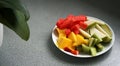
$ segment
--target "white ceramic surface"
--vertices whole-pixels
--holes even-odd
[[[98,56],[105,53],[106,52],[113,46],[115,38],[115,35],[111,27],[106,23],[109,27],[112,33],[112,40],[109,45],[108,43],[105,47],[105,49],[100,52],[98,52],[96,56],[97,56]],[[64,49],[60,49],[61,51],[69,55],[76,57],[84,58],[95,57],[95,56],[93,56],[86,54],[81,54],[83,53],[76,55],[72,54],[63,50]],[[56,25],[53,29],[52,34],[52,38],[55,45],[58,49],[59,49],[56,43],[57,42],[57,38],[59,38],[55,35],[54,31],[56,27]],[[90,19],[91,20],[104,22],[104,21],[94,17],[88,16],[87,15],[87,19]]]

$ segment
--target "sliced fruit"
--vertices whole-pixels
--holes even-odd
[[[107,26],[109,25],[104,24],[106,25],[100,25],[103,29],[105,31],[109,34],[110,37],[112,37],[112,33],[109,27]]]
[[[98,38],[102,38],[101,39],[106,37],[106,35],[101,32],[97,29],[96,28],[92,28],[90,29],[90,33],[91,35],[95,34],[95,36],[100,37]]]
[[[75,21],[86,21],[87,19],[88,18],[84,15],[78,15],[80,16],[76,16],[74,17]]]
[[[75,16],[73,14],[69,14],[66,18],[70,20],[72,20]]]
[[[106,25],[101,25],[100,27],[104,30],[102,31],[106,31],[104,32],[107,36],[103,39],[103,42],[110,42],[112,39],[112,33],[109,27],[107,26],[109,25],[104,24]]]
[[[85,53],[89,54],[90,52],[90,47],[89,47],[84,44],[82,44],[82,51]]]
[[[72,48],[66,47],[65,46],[64,51],[65,51],[69,52],[75,55],[78,55],[79,53],[79,51],[71,49]]]
[[[77,42],[74,42],[73,45],[75,47],[79,45],[81,45],[82,42],[78,44]]]
[[[110,42],[112,38],[110,36],[102,27],[97,24],[96,23],[96,28],[104,34],[107,36],[104,38],[103,37],[103,42]]]
[[[57,43],[58,43],[58,47],[62,49],[64,49],[66,47],[72,47],[72,40],[65,37],[59,37]]]
[[[96,46],[94,45],[98,44],[98,40],[99,39],[95,38],[94,39],[92,46]]]
[[[81,29],[85,30],[86,28],[87,30],[88,25],[86,23],[82,22],[79,23]]]
[[[75,34],[79,34],[81,32],[78,30],[74,30],[73,31]]]
[[[64,47],[64,51],[71,52],[73,50],[68,47]]]
[[[77,40],[76,36],[74,32],[71,32],[68,37],[70,39],[74,42],[73,43],[77,41]]]
[[[95,47],[91,47],[90,50],[92,56],[96,56],[97,52]]]
[[[97,47],[97,51],[99,52],[103,50],[104,48],[104,46],[100,43],[96,45]]]
[[[101,32],[97,29],[95,28],[91,28],[90,30],[90,34],[94,37],[96,37],[101,43],[101,41],[105,42],[109,42],[113,39],[111,37]]]
[[[84,42],[83,43],[87,45],[88,45],[88,41],[89,43],[88,39],[84,39]]]
[[[111,42],[112,38],[113,37],[108,36],[104,38],[103,37],[103,42],[107,42],[105,43],[110,42]]]
[[[104,25],[106,23],[102,21],[97,19],[94,19],[90,17],[89,19],[88,17],[88,21],[96,22],[97,24]]]
[[[66,36],[65,31],[65,29],[61,29],[57,28],[56,29],[58,36]]]
[[[101,29],[101,26],[97,24],[96,23],[96,28],[107,36],[109,36],[109,34],[105,31],[104,31],[102,27]]]
[[[90,34],[90,29],[86,29],[85,31],[89,34]]]
[[[96,21],[97,24],[101,25],[105,25],[105,23],[101,21]]]
[[[92,36],[90,34],[81,29],[79,29],[80,33],[86,38],[90,38]]]
[[[64,24],[64,18],[60,18],[57,22],[56,24],[58,28],[63,28],[61,26],[63,22]]]
[[[94,33],[92,36],[98,40],[97,43],[104,41],[102,39],[98,34]]]
[[[59,26],[61,26],[61,29],[68,28],[71,23],[71,20],[67,19],[65,19],[63,23]]]
[[[89,38],[89,47],[93,46],[94,38]]]
[[[80,33],[79,32],[80,25],[78,24],[75,25],[70,28],[75,34],[76,34]]]
[[[74,50],[70,52],[73,54],[76,55],[80,54],[79,53],[79,51],[75,50]]]
[[[65,33],[67,37],[71,32],[71,30],[69,29],[65,29]]]
[[[96,22],[92,21],[85,21],[85,23],[86,23],[88,27],[86,28],[88,29],[94,26],[95,26]]]
[[[73,46],[77,46],[83,44],[81,43],[85,43],[85,40],[83,36],[79,34],[76,35],[77,40],[73,45]],[[87,41],[86,42],[87,44]]]

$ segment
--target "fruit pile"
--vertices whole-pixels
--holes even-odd
[[[65,51],[69,52],[75,55],[77,55],[82,52],[88,54],[92,54],[90,55],[95,56],[97,52],[99,52],[103,50],[104,48],[104,43],[110,42],[112,38],[112,35],[110,30],[108,26],[103,22],[92,20],[90,20],[86,17],[88,16],[83,15],[75,16],[71,14],[72,15],[69,15],[65,18],[61,18],[57,21],[56,25],[58,26],[54,29],[56,30],[58,35],[57,44],[59,48],[64,50]]]
[[[77,16],[72,15],[68,15],[67,18],[64,19],[64,18],[59,19],[57,22],[57,24],[56,24],[58,28],[63,29],[67,29],[65,31],[66,35],[70,35],[68,34],[72,31],[76,34],[80,33],[79,32],[79,28],[81,28],[85,30],[87,28],[87,24],[83,23],[87,20],[87,17],[83,15]]]

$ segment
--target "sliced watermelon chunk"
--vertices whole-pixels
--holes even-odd
[[[66,35],[70,34],[68,33],[72,31],[76,34],[80,33],[79,32],[79,28],[83,29],[84,31],[87,27],[87,24],[85,22],[87,19],[88,18],[84,15],[75,16],[71,14],[69,15],[65,18],[64,19],[62,18],[58,20],[56,24],[58,28],[63,29],[70,29],[65,31]]]
[[[65,32],[66,36],[68,36],[71,32],[71,30],[70,29],[66,29]]]
[[[61,28],[61,26],[64,22],[65,19],[64,18],[60,18],[57,22],[56,24],[58,28]]]
[[[79,53],[79,51],[75,50],[74,50],[70,52],[73,54],[76,55],[80,54]]]
[[[81,29],[85,30],[88,26],[86,23],[82,22],[79,23]]]

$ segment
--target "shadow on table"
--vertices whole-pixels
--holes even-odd
[[[87,58],[78,58],[71,56],[68,55],[60,51],[54,44],[51,38],[53,37],[49,36],[51,37],[48,39],[49,44],[48,45],[48,49],[49,49],[52,56],[57,59],[61,61],[62,61],[73,64],[83,64],[81,65],[88,64],[95,64],[100,62],[101,61],[105,60],[109,55],[111,51],[112,50],[110,50],[102,55],[98,56],[99,57]]]

